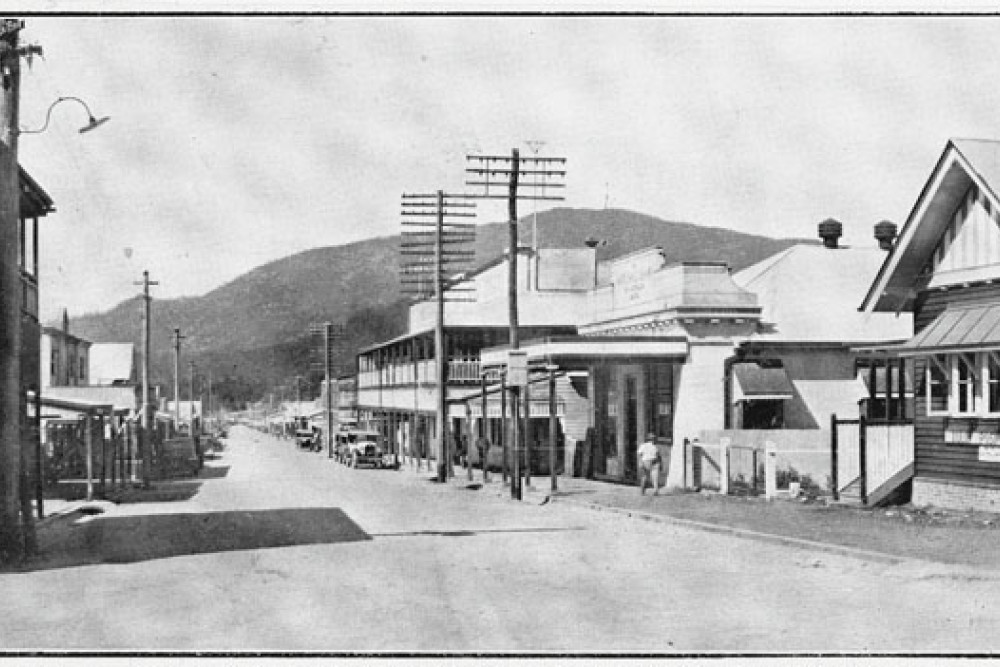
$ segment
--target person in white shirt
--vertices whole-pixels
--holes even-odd
[[[658,495],[658,490],[657,483],[659,474],[660,460],[659,452],[655,444],[655,434],[649,431],[646,441],[641,444],[637,450],[640,466],[640,491],[641,495],[645,494],[646,485],[648,481],[653,489],[653,495]]]

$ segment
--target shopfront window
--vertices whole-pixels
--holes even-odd
[[[608,381],[606,426],[604,430],[604,447],[605,455],[609,457],[616,456],[618,451],[617,440],[619,413],[619,400],[618,375],[613,368],[608,374]]]
[[[648,430],[654,432],[660,444],[671,444],[673,429],[673,366],[669,364],[656,364],[649,367],[648,380],[648,397],[647,412]]]

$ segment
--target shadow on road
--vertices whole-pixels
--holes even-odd
[[[231,466],[212,466],[204,466],[199,473],[197,479],[220,479],[226,477],[228,474]]]
[[[38,532],[40,555],[16,571],[23,572],[108,563],[130,563],[178,556],[316,544],[330,544],[371,540],[370,536],[338,508],[301,508],[269,510],[84,517],[78,511],[42,525]]]
[[[388,537],[440,536],[443,537],[468,537],[482,534],[499,533],[535,533],[558,532],[581,531],[586,529],[582,527],[568,527],[566,528],[539,528],[505,529],[461,530],[455,530],[451,531],[443,530],[438,531],[434,530],[413,531],[390,533],[374,533],[370,535],[371,538]]]
[[[190,500],[198,493],[204,481],[210,479],[221,479],[228,475],[231,466],[205,466],[196,477],[162,480],[154,481],[151,488],[128,488],[109,492],[106,497],[117,504],[126,505],[151,503],[176,502]]]

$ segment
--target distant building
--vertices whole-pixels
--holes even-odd
[[[89,352],[89,384],[97,386],[134,386],[138,384],[135,346],[131,343],[92,343]]]
[[[43,389],[48,387],[85,386],[89,384],[90,350],[92,343],[70,333],[68,315],[64,309],[62,328],[43,326],[41,341],[41,385]]]
[[[398,338],[369,347],[358,354],[356,383],[357,417],[362,426],[382,431],[396,452],[422,456],[434,456],[436,399],[434,332],[436,313],[433,301],[420,301],[410,306],[408,331]],[[506,254],[451,284],[445,310],[446,395],[449,402],[447,427],[453,438],[463,435],[473,442],[482,426],[492,443],[500,443],[502,427],[499,395],[492,396],[485,422],[470,426],[467,412],[481,421],[482,403],[464,400],[482,384],[480,354],[483,349],[503,344],[509,340],[507,302],[508,258]],[[521,337],[531,337],[574,334],[579,317],[586,312],[587,292],[594,287],[596,272],[596,255],[593,248],[519,250],[517,286]],[[586,406],[586,401],[570,383],[567,375],[559,374],[560,428],[578,440],[585,438],[586,422],[585,409],[573,410],[571,405]],[[540,396],[532,401],[529,437],[537,438],[548,423],[548,400]]]
[[[70,333],[68,315],[64,310],[62,328],[43,327],[41,340],[40,371],[43,399],[57,399],[63,402],[76,401],[83,405],[89,403],[112,406],[117,414],[133,417],[138,409],[138,387],[134,377],[133,348],[132,343],[93,343]]]

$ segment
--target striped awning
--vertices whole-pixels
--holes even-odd
[[[895,351],[901,356],[922,356],[931,354],[946,353],[969,352],[994,349],[1000,349],[1000,305],[981,305],[977,306],[949,307],[925,328],[908,341],[896,347]]]
[[[787,400],[794,397],[794,388],[784,368],[765,368],[753,363],[738,363],[733,366],[733,372],[737,382],[735,400]]]

